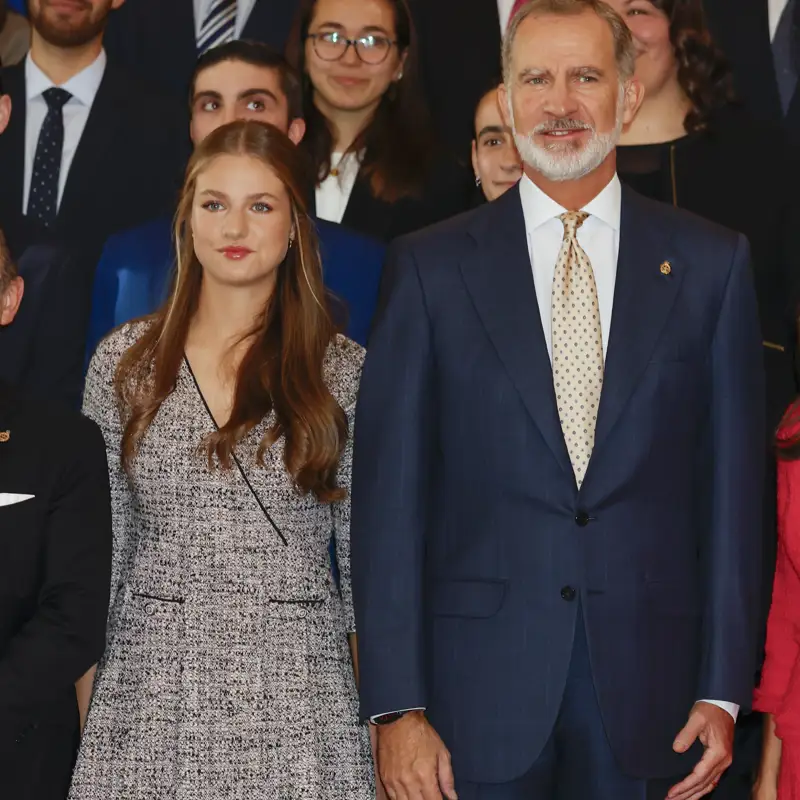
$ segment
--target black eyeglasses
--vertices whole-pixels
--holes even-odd
[[[337,61],[343,58],[351,46],[353,46],[359,59],[365,64],[378,65],[384,62],[392,48],[397,42],[383,36],[370,34],[354,39],[350,39],[335,31],[308,34],[306,38],[313,41],[314,51],[319,58],[326,61]]]

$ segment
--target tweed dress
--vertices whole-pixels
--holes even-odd
[[[272,421],[270,416],[236,447],[242,470],[209,469],[197,446],[215,427],[187,363],[183,362],[174,391],[163,404],[142,441],[129,479],[119,464],[122,424],[112,382],[119,359],[144,328],[140,322],[123,327],[101,343],[89,369],[83,411],[101,426],[108,450],[114,521],[113,583],[106,651],[98,668],[90,710],[69,796],[70,800],[364,800],[375,797],[369,733],[358,721],[357,697],[346,633],[354,630],[349,559],[349,500],[328,506],[298,493],[284,467],[282,438],[265,454],[265,467],[256,464],[257,445]],[[324,368],[329,389],[352,420],[364,349],[340,336],[329,347]],[[339,467],[338,483],[349,491],[353,447],[348,444]],[[341,592],[332,578],[328,546],[335,537]]]

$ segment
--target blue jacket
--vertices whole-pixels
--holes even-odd
[[[170,219],[164,217],[115,235],[106,242],[94,279],[91,316],[87,341],[87,357],[91,357],[98,342],[112,329],[132,319],[154,312],[164,300],[169,290],[173,264],[172,227]],[[325,282],[328,289],[345,302],[348,312],[346,335],[365,346],[377,300],[385,249],[383,244],[335,224],[318,220],[317,225],[322,255]]]
[[[758,641],[763,471],[765,460],[763,352],[747,242],[742,236],[624,189],[614,306],[593,453],[581,489],[577,487],[558,417],[552,369],[542,329],[518,189],[513,189],[491,204],[395,243],[387,262],[388,301],[378,314],[362,377],[355,426],[351,536],[353,589],[357,622],[363,716],[422,707],[452,753],[456,775],[475,783],[504,783],[528,772],[551,735],[565,690],[579,606],[584,620],[595,687],[610,746],[623,772],[647,779],[687,773],[696,755],[676,756],[671,746],[695,701],[706,698],[748,705],[752,694]]]

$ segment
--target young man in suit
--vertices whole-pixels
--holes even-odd
[[[627,24],[602,0],[533,0],[511,23],[505,46],[502,103],[526,168],[519,186],[476,211],[398,242],[388,261],[389,295],[371,338],[360,389],[355,440],[351,536],[363,714],[377,725],[380,771],[390,797],[480,800],[694,800],[711,792],[731,760],[735,716],[751,700],[758,638],[765,411],[760,326],[745,237],[624,189],[616,175],[615,143],[643,99],[634,77],[635,49]]]
[[[236,39],[246,39],[264,43],[279,51],[284,48],[299,0],[161,0],[133,0],[111,16],[107,36],[107,47],[112,63],[118,63],[148,82],[164,89],[182,99],[186,97],[197,57],[210,49]]]
[[[108,473],[103,439],[96,425],[75,412],[66,411],[0,380],[0,627],[0,796],[34,800],[64,800],[67,794],[79,736],[79,711],[74,683],[102,656],[109,594],[112,534]],[[22,299],[23,286],[0,234],[0,326],[10,325]]]
[[[191,138],[196,145],[219,126],[237,119],[252,119],[272,124],[284,131],[297,144],[305,133],[299,78],[283,57],[267,46],[255,42],[235,41],[219,46],[199,59],[191,85]],[[111,238],[104,249],[95,278],[87,351],[90,356],[98,341],[114,327],[136,317],[153,312],[166,297],[174,259],[172,241],[171,219],[165,216]],[[342,321],[349,336],[362,344],[366,343],[377,298],[385,249],[381,243],[331,223],[317,221],[326,285],[346,306]]]
[[[0,379],[77,409],[80,405],[83,380],[83,357],[89,296],[75,277],[75,265],[65,249],[47,245],[27,245],[23,218],[20,214],[14,227],[16,247],[8,246],[9,256],[18,266],[20,278],[12,286],[25,287],[27,298],[20,312],[15,314],[14,323],[0,326]],[[8,126],[12,108],[11,100],[3,91],[2,75],[0,75],[0,136]]]
[[[89,0],[67,4],[53,0],[28,0],[32,30],[31,50],[22,63],[4,70],[4,82],[14,107],[10,125],[0,141],[0,173],[3,177],[3,191],[0,200],[0,220],[7,229],[22,214],[29,229],[26,243],[60,243],[70,248],[77,261],[76,276],[88,283],[104,240],[112,233],[135,224],[173,206],[187,152],[180,114],[169,102],[146,90],[119,68],[107,63],[102,37],[109,13],[124,0]]]
[[[795,143],[800,145],[800,95],[797,91],[798,76],[800,72],[800,2],[796,0],[736,0],[735,11],[729,0],[703,0],[712,34],[730,62],[734,75],[734,86],[738,97],[756,119],[783,125]]]

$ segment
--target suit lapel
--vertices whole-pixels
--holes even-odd
[[[552,371],[542,328],[525,231],[525,225],[518,188],[514,188],[490,205],[480,217],[472,234],[479,246],[461,265],[462,276],[485,328],[503,364],[529,412],[562,469],[569,475],[573,473],[560,425],[553,386]]]
[[[72,223],[73,209],[78,210],[85,209],[80,197],[89,189],[95,191],[107,180],[114,180],[114,175],[106,175],[104,181],[98,181],[92,177],[97,173],[104,171],[105,154],[117,139],[113,130],[122,122],[121,113],[124,103],[121,99],[125,92],[126,87],[120,85],[116,79],[116,71],[110,63],[106,69],[70,168],[57,218],[58,229],[65,232]]]
[[[655,225],[652,215],[646,213],[645,201],[629,189],[623,188],[620,244],[610,333],[606,359],[605,374],[595,435],[594,454],[600,449],[620,417],[629,398],[642,376],[678,295],[685,269],[670,243],[670,235],[663,225]],[[662,274],[661,266],[669,264],[669,274]]]
[[[285,46],[299,2],[295,0],[256,0],[252,10],[243,29],[242,38],[262,41],[278,50],[282,51]]]

